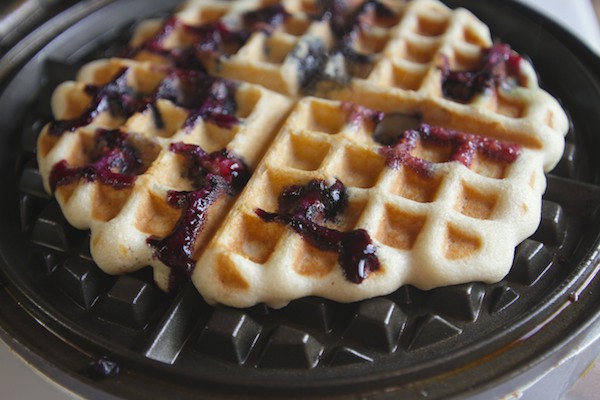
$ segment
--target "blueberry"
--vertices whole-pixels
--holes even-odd
[[[370,272],[378,270],[380,265],[376,255],[376,250],[368,233],[361,229],[345,232],[330,228],[322,225],[327,221],[336,219],[345,209],[347,205],[346,189],[341,181],[335,180],[329,187],[324,180],[312,180],[305,185],[296,185],[288,187],[280,194],[277,213],[270,213],[260,209],[255,210],[256,214],[265,222],[277,222],[287,224],[311,244],[319,249],[338,253],[338,262],[342,268],[346,279],[354,283],[360,283],[367,277]]]

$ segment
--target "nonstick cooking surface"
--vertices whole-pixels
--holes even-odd
[[[568,347],[573,338],[597,321],[599,222],[600,193],[596,149],[600,149],[600,60],[565,31],[536,14],[508,1],[445,1],[450,7],[465,6],[487,23],[495,35],[532,59],[544,88],[562,101],[573,122],[562,161],[549,175],[539,230],[517,248],[513,268],[505,280],[493,285],[473,283],[425,291],[407,286],[388,296],[351,304],[339,304],[316,298],[301,299],[278,311],[262,306],[245,309],[207,306],[191,284],[174,294],[164,294],[153,285],[150,269],[119,277],[106,275],[96,267],[89,253],[89,234],[69,227],[56,202],[44,192],[35,159],[35,141],[40,129],[50,119],[49,98],[56,84],[73,77],[78,67],[91,59],[109,56],[130,36],[132,24],[141,19],[163,15],[174,8],[176,1],[104,0],[70,6],[8,51],[0,63],[0,181],[2,189],[0,200],[0,336],[46,374],[85,396],[96,397],[103,393],[130,398],[267,397],[313,397],[372,396],[378,398],[436,398],[479,391],[522,374],[550,355]]]

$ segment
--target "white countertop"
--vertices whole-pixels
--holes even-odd
[[[3,371],[0,375],[0,384],[3,399],[24,400],[38,398],[46,400],[61,400],[77,398],[40,375],[11,351],[5,343],[0,342],[0,367]],[[559,21],[572,31],[600,55],[600,29],[590,0],[518,0]],[[600,389],[600,360],[594,365],[590,366],[586,373],[564,396],[563,400],[591,400],[599,397]]]
[[[2,399],[11,400],[28,400],[32,399],[55,400],[63,400],[80,399],[80,397],[74,395],[37,372],[37,371],[14,353],[4,342],[0,341],[0,369],[3,371],[0,375],[0,386],[2,393]]]
[[[528,5],[539,12],[548,16],[559,22],[573,33],[597,53],[600,54],[600,27],[594,9],[590,0],[516,0],[520,2]]]

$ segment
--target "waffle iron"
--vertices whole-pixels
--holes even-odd
[[[0,338],[50,379],[87,398],[307,398],[432,399],[506,394],[532,381],[551,364],[560,362],[598,330],[600,295],[600,161],[593,152],[600,147],[600,59],[572,35],[545,18],[512,1],[446,0],[448,7],[467,7],[489,26],[493,34],[533,61],[543,88],[561,101],[572,122],[563,159],[549,175],[539,230],[517,247],[512,270],[504,280],[491,286],[477,282],[425,291],[406,285],[391,295],[350,304],[340,304],[317,298],[300,299],[277,311],[262,305],[243,310],[205,304],[191,284],[169,295],[155,288],[149,269],[118,277],[103,274],[91,260],[88,233],[68,226],[56,202],[44,192],[35,158],[36,136],[50,117],[50,95],[57,84],[72,77],[83,62],[112,55],[130,36],[132,26],[144,18],[164,16],[175,8],[178,0],[58,1],[36,22],[36,26],[1,49],[0,70],[0,259]]]

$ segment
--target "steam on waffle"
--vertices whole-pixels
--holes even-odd
[[[43,129],[38,142],[38,160],[47,190],[55,194],[67,219],[76,227],[91,230],[91,249],[95,262],[108,273],[124,273],[151,265],[158,285],[167,290],[189,276],[208,302],[244,307],[261,302],[277,307],[302,296],[315,295],[340,301],[354,301],[392,292],[407,283],[424,289],[471,281],[495,282],[503,278],[511,266],[515,247],[538,228],[546,172],[553,168],[561,156],[568,122],[556,100],[539,88],[533,67],[505,44],[491,42],[489,29],[465,9],[452,10],[435,0],[393,1],[242,0],[233,2],[198,0],[187,2],[169,19],[145,21],[137,27],[129,46],[117,58],[92,62],[81,69],[76,81],[60,84],[52,98],[54,120]]]

